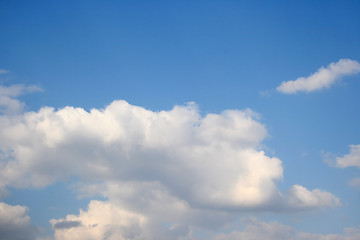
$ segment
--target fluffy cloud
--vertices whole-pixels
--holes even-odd
[[[344,234],[341,235],[337,234],[318,234],[302,232],[296,230],[291,227],[275,222],[261,222],[251,218],[243,231],[236,231],[226,234],[219,234],[212,239],[215,240],[256,240],[260,239],[275,240],[355,240],[360,239],[360,226],[355,228],[348,228],[344,229]]]
[[[336,166],[340,168],[352,167],[360,167],[360,144],[356,145],[350,145],[350,153],[345,155],[342,157],[336,157]]]
[[[0,202],[0,235],[1,239],[24,240],[28,240],[35,239],[35,236],[40,232],[37,228],[31,225],[31,221],[29,216],[25,213],[27,212],[27,208],[23,206],[12,206],[2,202]]]
[[[348,75],[352,75],[360,72],[360,63],[354,60],[346,59],[341,59],[335,63],[331,63],[326,67],[322,67],[315,73],[307,77],[301,77],[293,81],[282,82],[282,84],[277,87],[277,91],[287,94],[293,94],[297,92],[302,91],[309,92],[329,87],[342,77]]]
[[[194,240],[199,239],[193,235],[196,229],[190,229],[183,226],[175,225],[166,226],[163,224],[162,228],[156,227],[145,217],[136,213],[130,212],[108,202],[96,201],[91,201],[86,212],[81,209],[79,215],[68,215],[65,219],[51,220],[55,232],[54,236],[55,240],[95,239],[134,239],[138,240],[143,239],[153,240],[158,239],[168,239]],[[256,240],[260,239],[275,240],[357,240],[360,236],[360,227],[350,228],[345,228],[343,234],[322,234],[302,232],[291,227],[277,222],[262,222],[255,219],[242,220],[246,227],[241,231],[233,231],[229,233],[222,233],[211,236],[209,235],[208,239],[219,240]],[[54,225],[62,223],[68,223],[70,222],[82,223],[80,225],[76,224],[76,226],[61,228],[55,228]]]
[[[313,207],[315,208],[322,205],[325,206],[338,206],[340,205],[340,201],[335,196],[330,193],[317,189],[310,191],[304,187],[299,185],[293,185],[289,190],[287,196],[288,202],[291,207],[306,208],[304,209]]]
[[[258,115],[250,110],[227,110],[217,114],[200,115],[197,106],[192,103],[182,106],[175,106],[172,110],[155,112],[121,101],[115,101],[103,109],[93,109],[88,112],[81,108],[67,107],[57,110],[46,106],[35,112],[26,112],[0,115],[0,190],[5,191],[6,187],[41,188],[62,179],[74,177],[78,180],[74,188],[79,195],[91,198],[96,195],[104,197],[107,201],[91,201],[86,211],[81,210],[79,215],[69,215],[62,219],[53,219],[51,223],[54,230],[56,239],[102,239],[109,239],[121,236],[125,239],[193,239],[191,233],[197,229],[213,230],[237,219],[239,211],[293,211],[338,206],[341,202],[332,194],[318,189],[309,190],[302,186],[295,185],[283,194],[278,190],[277,183],[284,176],[281,162],[278,158],[269,156],[259,148],[267,133],[265,127],[259,122]],[[18,96],[23,90],[12,89],[13,96]]]
[[[146,223],[146,218],[138,214],[136,214],[120,208],[109,203],[100,201],[90,201],[87,211],[80,210],[80,215],[69,215],[64,219],[54,220],[56,219],[51,220],[52,226],[55,232],[54,235],[55,240],[64,240],[68,239],[77,240],[86,239],[90,240],[105,239],[111,240],[112,239],[146,239],[146,233],[143,233],[144,226]]]
[[[221,209],[272,209],[274,205],[291,204],[278,192],[276,182],[281,179],[283,170],[280,159],[268,156],[258,148],[267,133],[265,127],[256,120],[256,115],[250,110],[228,110],[218,114],[209,114],[202,117],[194,104],[183,106],[175,106],[172,110],[155,112],[131,105],[124,101],[115,101],[104,109],[93,109],[89,112],[79,108],[67,107],[56,111],[52,108],[46,107],[36,112],[29,112],[19,115],[5,115],[0,117],[0,148],[3,160],[0,166],[0,178],[2,186],[29,187],[42,187],[62,178],[77,176],[84,182],[99,181],[116,181],[120,183],[134,182],[147,183],[157,182],[172,195],[184,200],[193,206]],[[296,191],[297,194],[306,194],[317,200],[311,201],[308,207],[336,205],[336,198],[332,195],[332,204],[328,202],[329,192]],[[301,206],[302,208],[307,206],[305,201]]]

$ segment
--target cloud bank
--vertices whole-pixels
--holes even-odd
[[[1,127],[0,132],[1,150],[5,159],[0,169],[2,186],[29,187],[43,187],[57,180],[77,175],[84,181],[106,181],[115,180],[119,182],[158,182],[173,194],[193,205],[212,208],[246,209],[269,208],[281,202],[283,206],[297,207],[282,197],[277,190],[276,182],[282,178],[283,171],[280,159],[273,157],[268,157],[262,150],[256,150],[266,135],[266,128],[256,120],[252,111],[227,110],[219,114],[209,114],[202,117],[195,105],[177,106],[169,111],[155,112],[131,105],[124,101],[115,101],[103,110],[93,109],[89,112],[79,108],[67,107],[56,111],[52,108],[47,107],[35,112],[29,112],[15,116],[1,116],[0,121]],[[318,205],[302,203],[310,207],[335,205],[339,202],[334,196],[326,195],[327,200],[330,196],[330,201],[318,201]],[[306,193],[318,199],[321,194]],[[293,194],[303,194],[303,191],[294,191]]]
[[[157,228],[144,216],[130,212],[108,202],[96,201],[91,201],[86,211],[80,210],[79,215],[68,215],[65,219],[51,220],[55,232],[54,239],[58,240],[97,239],[118,239],[122,240],[129,239],[146,239],[150,240],[161,239],[170,239],[195,240],[200,238],[192,236],[193,229],[177,225],[170,225],[163,229]],[[343,234],[326,234],[310,233],[299,231],[289,226],[281,224],[277,222],[262,222],[252,218],[242,220],[245,226],[242,231],[237,230],[227,233],[219,233],[207,238],[214,240],[256,240],[260,239],[275,240],[356,240],[360,238],[360,226],[352,228],[345,228]],[[64,222],[80,222],[83,224],[72,227],[60,228],[55,228],[54,225]]]
[[[299,92],[310,92],[323,89],[324,88],[328,88],[337,81],[344,76],[356,74],[360,72],[360,63],[354,60],[348,59],[341,59],[335,63],[331,63],[326,67],[322,67],[315,72],[311,75],[307,77],[301,77],[293,81],[282,82],[282,84],[276,88],[279,92],[287,94],[293,94]]]
[[[275,240],[356,240],[360,238],[360,226],[353,228],[348,228],[344,229],[344,234],[341,235],[337,234],[319,234],[309,233],[298,231],[291,227],[275,222],[261,222],[251,218],[243,231],[235,231],[228,234],[219,234],[212,239],[215,240],[256,240],[260,239]]]
[[[260,122],[257,114],[250,110],[226,110],[218,114],[208,114],[202,117],[195,103],[175,107],[167,111],[153,111],[132,105],[123,100],[113,102],[103,109],[93,109],[88,112],[81,108],[67,107],[56,110],[50,107],[44,107],[35,112],[15,112],[0,114],[0,193],[4,193],[7,187],[30,188],[41,188],[60,180],[65,180],[74,177],[78,180],[74,188],[79,196],[91,198],[99,195],[104,197],[106,201],[91,201],[87,211],[81,211],[79,215],[70,215],[62,219],[53,219],[51,223],[54,230],[56,239],[79,239],[85,236],[89,239],[118,239],[120,235],[125,239],[191,239],[194,229],[216,229],[238,217],[238,213],[244,211],[297,211],[339,206],[340,202],[336,196],[323,190],[317,189],[310,190],[297,184],[284,193],[280,192],[276,183],[283,178],[283,170],[281,160],[267,155],[260,147],[267,134],[266,129]],[[18,96],[26,87],[6,87],[7,96]]]

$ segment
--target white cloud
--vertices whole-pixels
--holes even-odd
[[[18,113],[23,109],[24,105],[24,103],[23,103],[17,99],[16,98],[26,93],[34,92],[38,91],[42,91],[42,89],[37,86],[27,86],[20,84],[16,85],[8,86],[0,86],[0,113],[7,114],[13,114]]]
[[[158,182],[169,192],[192,205],[216,209],[274,209],[274,205],[282,205],[286,201],[278,191],[276,182],[282,178],[283,171],[280,159],[273,157],[268,157],[263,151],[257,150],[266,135],[266,128],[256,120],[256,114],[251,111],[228,110],[218,114],[209,114],[202,117],[195,105],[177,106],[169,111],[155,112],[131,105],[124,101],[115,101],[104,109],[92,109],[89,113],[80,108],[67,107],[56,111],[52,108],[47,107],[35,112],[0,117],[0,149],[7,160],[0,165],[0,178],[2,186],[29,187],[43,187],[61,178],[78,175],[83,182],[116,180],[121,183],[134,182],[145,183]],[[311,192],[307,193],[317,200],[316,206],[329,206],[325,192]],[[305,201],[300,208],[307,206]],[[312,202],[308,207],[315,207]]]
[[[360,226],[353,228],[344,228],[344,234],[323,234],[309,233],[298,231],[291,227],[275,222],[261,222],[251,218],[243,231],[234,231],[230,233],[226,234],[217,234],[212,240],[256,240],[260,239],[275,240],[355,240],[360,239]]]
[[[31,225],[30,217],[26,214],[27,208],[23,206],[14,206],[6,204],[7,203],[0,202],[0,239],[24,240],[28,240],[35,239],[36,235],[39,233],[39,229]]]
[[[353,167],[360,167],[360,144],[356,145],[350,145],[350,153],[345,155],[342,157],[336,157],[336,166],[340,168]]]
[[[153,240],[157,239],[184,240],[194,240],[198,239],[194,234],[198,228],[191,227],[191,221],[187,226],[179,224],[164,224],[169,219],[163,219],[163,224],[154,225],[154,219],[150,219],[140,214],[126,210],[119,206],[109,202],[97,201],[90,201],[87,211],[81,210],[78,215],[68,215],[65,219],[51,220],[55,232],[54,236],[55,240],[98,239],[144,239]],[[217,229],[211,228],[207,232],[208,236],[207,239],[218,240],[256,240],[261,239],[276,240],[357,240],[360,236],[360,226],[353,228],[345,228],[343,234],[324,234],[303,232],[277,222],[262,222],[252,218],[242,220],[246,227],[241,231],[236,230],[228,233],[216,233]],[[54,227],[56,224],[72,222],[80,223],[73,227],[57,228]]]
[[[301,77],[293,81],[282,82],[282,84],[277,87],[277,91],[287,94],[293,94],[300,91],[309,92],[322,89],[324,88],[328,88],[343,76],[351,75],[356,74],[360,72],[360,63],[354,60],[348,59],[341,59],[335,63],[331,63],[326,67],[321,67],[318,71],[311,75],[307,77]]]
[[[74,176],[79,180],[74,188],[80,196],[92,197],[97,194],[107,198],[106,202],[91,201],[87,211],[81,211],[79,215],[68,215],[65,219],[52,220],[52,225],[57,239],[67,239],[70,235],[74,240],[78,236],[98,239],[124,234],[135,239],[191,239],[191,232],[195,229],[216,229],[238,217],[239,211],[293,211],[338,206],[340,201],[332,194],[321,190],[309,190],[297,184],[285,194],[279,192],[277,182],[283,178],[282,162],[277,158],[269,156],[259,148],[267,133],[264,125],[259,122],[258,115],[250,110],[227,110],[217,114],[200,115],[196,105],[192,103],[185,106],[175,106],[172,110],[155,112],[121,101],[115,101],[104,109],[92,109],[89,113],[81,108],[67,107],[57,110],[49,107],[45,107],[36,112],[18,112],[14,114],[4,114],[0,116],[0,190],[4,191],[8,187],[44,187],[56,181]],[[18,96],[22,88],[17,93],[15,88],[6,95]],[[99,223],[92,222],[98,219]],[[109,221],[116,223],[111,225]]]
[[[67,215],[66,219],[52,220],[50,221],[55,232],[54,235],[55,240],[65,240],[69,239],[73,240],[92,239],[96,240],[99,239],[117,240],[128,239],[148,239],[143,231],[147,220],[139,214],[133,213],[106,202],[92,200],[89,204],[87,211],[80,210],[79,215]]]
[[[315,207],[313,208],[324,206],[339,206],[340,202],[338,198],[336,198],[333,194],[317,189],[310,191],[304,187],[299,185],[295,185],[289,189],[287,198],[289,203],[292,207],[296,206],[299,208],[310,208]]]

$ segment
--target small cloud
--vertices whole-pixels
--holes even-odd
[[[343,76],[352,75],[356,74],[360,72],[360,63],[354,60],[348,59],[341,59],[335,63],[331,63],[326,67],[322,67],[314,73],[307,77],[300,77],[294,81],[290,81],[282,82],[282,84],[275,89],[281,93],[288,94],[294,94],[299,91],[308,92],[319,90],[324,88],[328,88]]]
[[[271,97],[274,91],[272,90],[263,90],[265,91],[260,91],[259,93],[261,97]]]
[[[339,157],[332,153],[322,153],[323,161],[328,165],[331,167],[345,168],[348,167],[356,167],[360,168],[360,144],[356,144],[358,145],[350,145],[350,152],[349,154],[345,154],[343,157]]]
[[[356,145],[350,145],[350,153],[345,155],[342,157],[336,157],[336,166],[340,168],[352,167],[356,167],[360,168],[360,144]]]
[[[289,205],[293,208],[306,209],[312,208],[333,207],[340,206],[341,204],[340,200],[334,195],[328,192],[318,189],[311,190],[311,191],[300,185],[293,185],[289,190],[287,196],[287,200]]]
[[[53,229],[68,229],[77,227],[82,226],[82,225],[81,221],[62,220],[59,221],[53,224]]]

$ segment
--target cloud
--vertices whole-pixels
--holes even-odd
[[[279,223],[275,222],[261,222],[254,219],[249,219],[247,225],[243,231],[234,231],[230,233],[224,234],[217,234],[212,240],[256,240],[260,239],[275,240],[356,240],[360,238],[360,226],[353,228],[344,228],[344,234],[324,234],[308,233],[299,231],[289,226],[283,225]]]
[[[307,77],[301,77],[293,81],[282,82],[282,84],[276,88],[279,92],[287,94],[293,94],[300,91],[309,92],[320,90],[324,88],[328,88],[338,80],[342,77],[359,73],[360,71],[360,63],[354,60],[348,59],[341,59],[335,63],[331,63],[326,67],[321,67],[318,71],[311,75]]]
[[[77,181],[73,188],[82,197],[102,196],[107,201],[91,201],[86,211],[81,210],[79,215],[68,215],[64,218],[51,221],[57,239],[78,238],[110,239],[120,235],[125,239],[191,239],[191,233],[197,229],[213,230],[235,220],[241,211],[296,211],[338,206],[340,202],[334,195],[322,190],[309,190],[302,186],[295,185],[283,194],[279,191],[277,184],[283,177],[283,168],[280,159],[269,156],[260,148],[267,135],[266,129],[259,119],[259,115],[250,110],[226,110],[217,114],[200,115],[199,110],[193,102],[167,111],[153,111],[129,104],[125,101],[114,101],[103,109],[93,109],[88,112],[81,108],[67,107],[56,110],[50,107],[44,107],[35,112],[21,112],[0,115],[0,190],[5,191],[7,187],[41,188],[60,180],[65,180],[74,177]],[[9,91],[17,97],[22,88]]]
[[[39,233],[39,229],[32,225],[30,218],[26,213],[27,212],[27,208],[23,206],[14,206],[6,204],[7,203],[0,202],[0,235],[1,239],[24,240],[28,240],[35,239],[36,235]]]
[[[147,183],[157,182],[172,195],[187,202],[192,206],[216,209],[242,210],[249,209],[274,209],[286,203],[287,207],[291,203],[280,194],[276,183],[284,176],[281,162],[278,158],[267,156],[264,151],[258,149],[267,133],[265,127],[257,121],[257,115],[250,110],[226,110],[219,114],[200,115],[196,105],[176,106],[170,111],[155,112],[121,101],[115,101],[104,109],[93,109],[89,112],[80,108],[66,107],[57,111],[47,106],[36,112],[28,112],[16,115],[5,115],[0,117],[0,149],[7,160],[0,165],[0,178],[2,186],[27,187],[43,187],[60,179],[76,176],[84,182],[101,181],[105,182],[112,181],[125,184],[130,182]],[[329,206],[328,196],[326,192],[310,192],[306,194],[318,199],[316,207]],[[300,208],[307,206],[305,201]],[[315,206],[312,202],[309,207]],[[297,204],[291,207],[298,208]]]
[[[315,208],[321,206],[340,206],[340,202],[338,198],[336,198],[333,194],[317,189],[310,191],[304,187],[299,185],[293,185],[289,190],[287,194],[288,203],[289,203],[291,207],[297,206],[299,208],[310,208],[314,207]]]
[[[26,93],[37,92],[37,91],[41,91],[43,90],[39,87],[34,85],[30,86],[26,86],[22,84],[17,84],[19,85],[5,86],[0,86],[0,114],[14,114],[19,112],[23,110],[24,104],[16,98]]]
[[[350,145],[350,153],[345,155],[342,157],[336,157],[336,166],[340,168],[352,167],[356,167],[360,168],[360,144],[356,145]]]
[[[143,216],[125,210],[106,202],[92,200],[89,204],[87,211],[80,210],[79,215],[69,215],[64,219],[56,220],[54,219],[50,221],[55,232],[54,237],[55,240],[64,240],[69,239],[76,240],[89,239],[87,240],[107,239],[109,240],[114,239],[146,239],[146,233],[143,233],[144,227],[146,220]]]
[[[197,228],[193,228],[174,224],[164,224],[160,227],[153,224],[152,220],[138,213],[131,212],[111,203],[102,201],[93,201],[90,202],[87,211],[81,210],[78,215],[68,215],[65,219],[55,220],[51,220],[52,225],[61,222],[67,221],[71,222],[74,221],[84,223],[80,226],[75,228],[66,228],[62,229],[54,228],[54,239],[68,240],[87,239],[146,239],[150,240],[161,239],[166,239],[173,240],[177,239],[188,240],[194,240],[199,239],[193,235]],[[208,233],[207,239],[218,240],[256,240],[261,239],[276,240],[357,240],[360,236],[360,226],[352,228],[345,228],[343,234],[324,234],[303,232],[277,222],[263,222],[251,217],[250,219],[241,219],[245,227],[241,232],[236,230],[228,233],[215,233],[217,229],[211,229]]]

